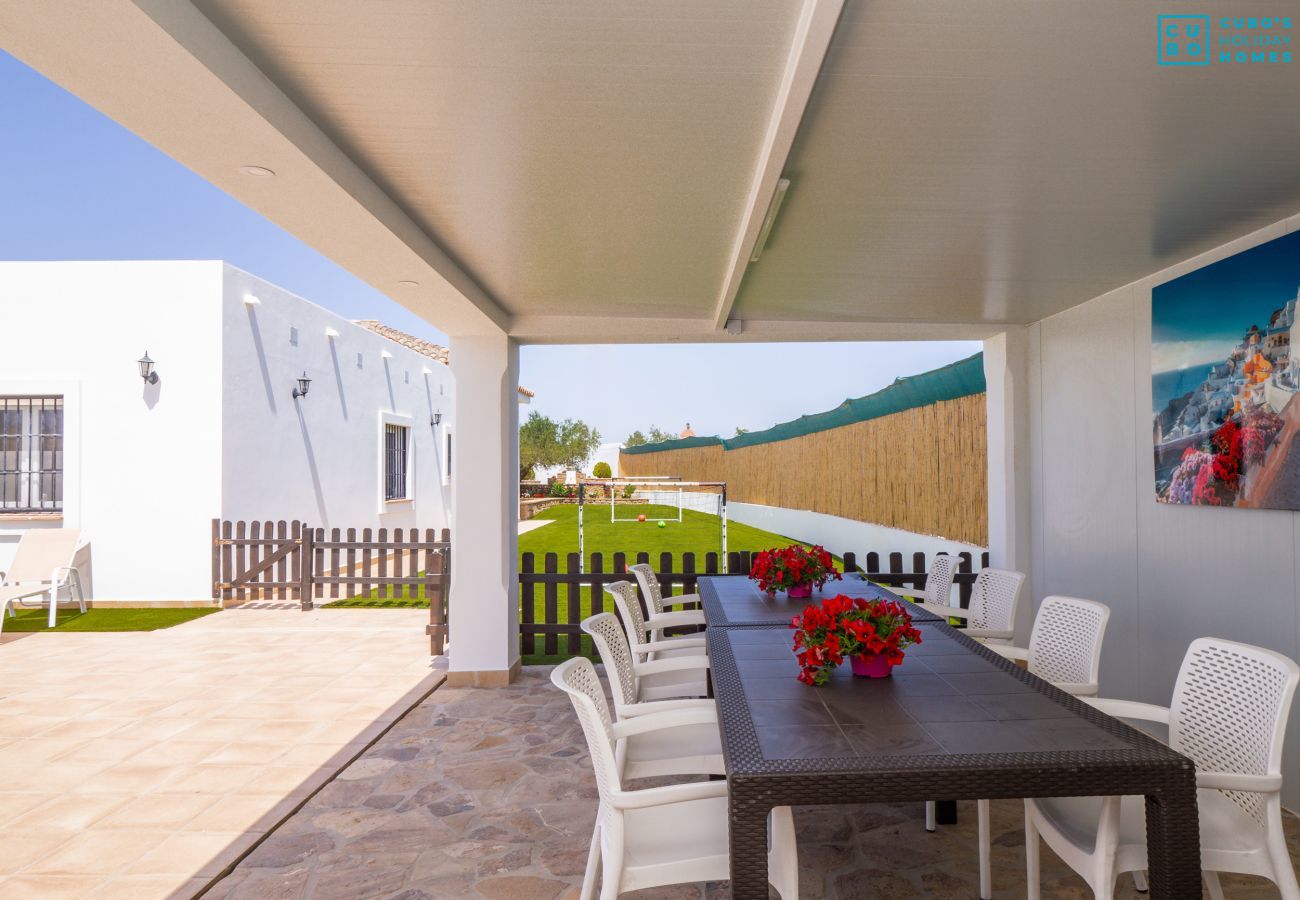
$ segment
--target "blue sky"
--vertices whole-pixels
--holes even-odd
[[[0,103],[5,125],[0,143],[0,259],[222,259],[349,318],[374,318],[428,339],[445,342],[441,332],[7,54],[0,52]],[[538,393],[533,408],[553,417],[586,419],[612,441],[653,424],[677,432],[689,421],[698,433],[731,435],[737,426],[753,430],[837,405],[844,398],[872,393],[901,375],[913,374],[963,358],[980,349],[973,341],[917,344],[705,345],[524,347],[520,381]]]

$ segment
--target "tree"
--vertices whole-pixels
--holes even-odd
[[[522,480],[527,472],[538,467],[564,466],[577,468],[584,464],[601,442],[600,433],[580,420],[567,419],[558,423],[533,410],[520,428],[520,475]]]
[[[657,443],[675,439],[676,435],[660,430],[657,426],[651,425],[648,431],[648,435],[643,433],[639,430],[632,432],[624,442],[625,447],[639,446],[649,443]]]
[[[612,470],[610,466],[607,462],[601,461],[595,464],[592,471],[593,477],[600,479],[610,479],[612,476]]]
[[[737,426],[735,430],[735,436],[738,437],[745,434],[749,433],[749,429]]]

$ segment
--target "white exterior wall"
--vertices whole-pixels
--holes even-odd
[[[1076,595],[1106,602],[1113,609],[1102,658],[1101,695],[1167,704],[1185,648],[1195,637],[1215,636],[1261,645],[1300,659],[1299,513],[1166,505],[1155,502],[1151,416],[1151,290],[1155,285],[1299,228],[1299,217],[1274,225],[1035,324],[1029,338],[1032,575],[1035,601],[1048,594]],[[1300,800],[1300,715],[1292,715],[1287,747],[1285,798],[1293,808]]]
[[[904,555],[906,567],[910,569],[910,555],[915,552],[923,552],[929,557],[941,551],[953,554],[970,551],[977,566],[984,548],[942,538],[816,512],[730,501],[727,508],[729,521],[737,522],[820,545],[836,555],[850,551],[859,554],[860,564],[865,553],[874,551],[885,555],[896,550]]]
[[[0,515],[0,568],[6,568],[22,532],[31,527],[78,527],[91,542],[92,588],[97,599],[164,600],[210,597],[210,518],[219,511],[221,491],[220,336],[222,268],[219,262],[0,262],[0,323],[6,338],[0,360],[0,394],[59,394],[64,396],[64,508],[62,522]],[[157,363],[158,385],[147,385],[140,378],[136,361],[147,350]]]
[[[453,430],[452,381],[449,368],[227,264],[221,313],[224,383],[222,403],[222,515],[228,519],[300,519],[316,527],[448,528],[450,487],[444,478],[446,437]],[[412,500],[386,503],[383,498],[383,422],[409,426],[408,493]],[[312,381],[306,398],[291,398],[298,377],[305,370]],[[430,425],[434,412],[443,414],[439,426]],[[249,293],[260,300],[255,306],[243,302]],[[338,337],[327,337],[327,328],[338,332]]]

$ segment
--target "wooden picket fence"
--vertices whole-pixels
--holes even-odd
[[[607,570],[606,559],[602,553],[592,553],[585,573],[580,570],[578,553],[566,554],[562,571],[558,554],[546,553],[539,570],[533,553],[522,554],[519,577],[520,591],[520,638],[523,655],[578,655],[583,653],[583,634],[578,624],[585,618],[615,606],[605,598],[604,585],[628,579],[627,565],[652,563],[648,552],[636,553],[629,564],[629,553],[613,553]],[[861,556],[849,551],[841,555],[844,572],[860,572],[870,580],[893,586],[924,587],[927,569],[926,554],[918,552],[911,555],[909,571],[903,554],[869,552]],[[698,576],[722,574],[718,552],[704,554],[702,568],[696,554],[689,552],[677,556],[661,552],[656,569],[664,593],[696,593]],[[974,559],[969,552],[959,553],[958,573],[954,579],[962,607],[967,607],[975,578]],[[750,570],[753,551],[731,551],[727,557],[728,577],[744,577]],[[979,567],[989,566],[988,554],[980,554]]]
[[[446,529],[336,529],[313,528],[300,521],[236,521],[213,519],[212,524],[213,597],[224,606],[263,601],[297,601],[304,610],[312,609],[317,600],[329,601],[378,594],[383,597],[418,598],[421,590],[429,602],[430,622],[426,629],[434,656],[443,652],[447,635],[447,588],[450,582],[450,532]]]

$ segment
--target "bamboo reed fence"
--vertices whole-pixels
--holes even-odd
[[[987,542],[987,453],[985,423],[985,394],[981,393],[900,411],[893,414],[784,440],[728,450],[719,445],[620,455],[620,475],[627,477],[670,475],[693,481],[726,481],[729,500],[819,512],[984,546]]]

